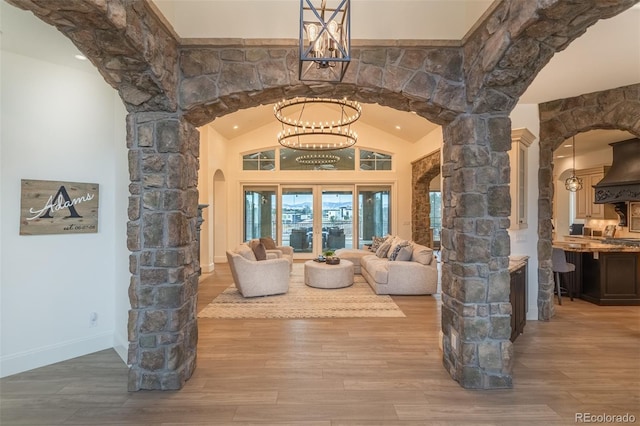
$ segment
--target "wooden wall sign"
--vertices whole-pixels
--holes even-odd
[[[23,180],[21,182],[21,202],[20,235],[68,234],[77,233],[98,233],[98,217],[99,185],[94,183],[85,183],[33,180]]]

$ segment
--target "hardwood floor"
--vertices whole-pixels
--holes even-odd
[[[292,425],[447,425],[459,424],[492,425],[540,424],[555,425],[575,424],[575,413],[618,415],[631,414],[640,423],[640,307],[600,307],[578,300],[557,306],[557,316],[550,322],[529,321],[515,344],[514,389],[478,392],[463,389],[444,371],[438,339],[440,316],[438,299],[431,297],[393,297],[407,318],[277,320],[229,320],[207,319],[199,320],[198,368],[183,390],[176,392],[127,392],[127,368],[112,349],[8,377],[0,380],[0,425],[249,425],[253,424]],[[200,285],[199,310],[232,282],[227,264],[219,264],[215,272],[203,278]]]

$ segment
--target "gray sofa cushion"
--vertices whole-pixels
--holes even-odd
[[[362,257],[361,262],[361,267],[367,270],[376,283],[381,283],[386,284],[388,280],[388,266],[389,260],[386,258],[380,258],[375,255],[370,255]]]

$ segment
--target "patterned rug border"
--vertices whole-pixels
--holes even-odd
[[[337,289],[319,289],[304,285],[303,264],[295,263],[290,278],[289,292],[285,294],[261,297],[247,298],[242,297],[233,284],[221,293],[198,314],[198,318],[229,319],[260,319],[264,318],[289,319],[318,318],[376,318],[405,317],[405,315],[389,295],[376,295],[361,275],[354,275],[354,284],[349,287]]]

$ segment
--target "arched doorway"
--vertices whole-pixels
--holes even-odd
[[[539,316],[541,320],[548,320],[554,316],[553,289],[554,283],[551,269],[551,259],[553,203],[552,195],[554,191],[552,154],[564,141],[579,133],[595,129],[614,129],[625,130],[640,137],[640,121],[636,118],[640,116],[640,84],[619,88],[546,103],[539,106],[540,114],[540,143],[539,206],[538,247],[539,266],[538,277],[539,290],[538,297]]]

